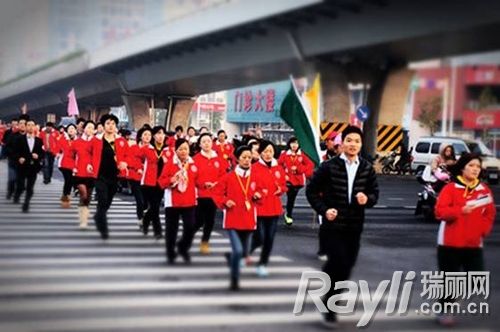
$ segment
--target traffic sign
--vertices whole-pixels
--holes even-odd
[[[368,118],[370,113],[370,109],[366,106],[359,106],[356,111],[356,117],[362,122],[366,121]]]

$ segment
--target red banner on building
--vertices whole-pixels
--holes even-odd
[[[500,110],[477,111],[471,110],[464,110],[463,117],[463,129],[483,129],[500,128]]]
[[[481,66],[479,67],[467,67],[465,70],[465,83],[471,85],[483,85],[500,84],[500,69],[496,66]]]
[[[200,111],[205,112],[224,112],[226,109],[226,104],[222,103],[217,103],[203,102],[199,104],[200,110]],[[198,104],[197,102],[192,106],[192,111],[197,111],[198,109]]]

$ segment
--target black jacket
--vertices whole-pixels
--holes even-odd
[[[15,138],[13,145],[13,149],[12,154],[18,170],[22,171],[38,173],[41,169],[43,165],[44,156],[43,143],[41,139],[37,137],[34,138],[34,146],[32,151],[29,150],[28,140],[26,135],[21,135]],[[24,158],[25,162],[22,164],[18,163],[20,158]],[[38,159],[33,159],[32,154],[38,154]]]
[[[14,146],[17,139],[17,138],[22,136],[24,135],[19,132],[14,132],[10,129],[9,128],[10,132],[11,133],[7,134],[9,131],[7,131],[5,136],[4,137],[4,155],[8,158],[9,164],[9,166],[14,167],[16,166],[15,156],[14,152],[15,150],[15,146]]]
[[[322,228],[350,231],[362,231],[364,219],[364,209],[372,207],[377,203],[379,192],[378,185],[374,169],[368,161],[359,156],[359,164],[353,186],[351,204],[348,201],[348,179],[345,161],[338,156],[322,163],[313,175],[306,189],[306,195],[310,204],[317,213],[325,218],[326,211],[331,208],[338,210],[338,215],[334,221],[323,220]],[[364,193],[368,198],[367,204],[363,206],[358,205],[355,195],[360,192]]]

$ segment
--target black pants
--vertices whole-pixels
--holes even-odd
[[[45,154],[45,161],[43,169],[43,175],[45,184],[46,183],[50,182],[53,174],[54,158],[55,158],[53,154],[49,152],[48,152],[46,153]]]
[[[63,192],[63,196],[68,196],[71,194],[71,190],[73,186],[73,182],[72,177],[73,179],[72,170],[67,169],[63,168],[59,168],[62,174],[64,179]]]
[[[175,246],[177,244],[177,248],[180,253],[187,253],[191,247],[194,236],[195,226],[195,207],[189,207],[181,208],[171,207],[169,208],[165,208],[166,230],[166,254],[168,259],[174,259],[176,255]],[[183,227],[182,236],[178,243],[177,242],[177,236],[179,227],[179,219],[182,215]]]
[[[262,216],[257,218],[257,233],[259,234],[259,238],[262,244],[262,249],[260,257],[259,265],[268,265],[269,259],[272,249],[277,228],[277,223],[280,216],[270,216],[262,217]]]
[[[97,204],[96,211],[94,217],[95,224],[97,229],[100,233],[102,238],[107,238],[109,234],[108,229],[107,216],[107,212],[111,205],[113,198],[116,193],[117,189],[117,179],[112,179],[98,178],[95,183],[95,185]]]
[[[202,226],[203,228],[202,242],[208,242],[214,227],[216,210],[217,209],[215,204],[211,198],[198,198],[198,204],[196,207],[196,227],[195,234]]]
[[[144,209],[145,211],[144,204],[144,199],[142,190],[141,185],[139,181],[129,180],[130,187],[135,199],[136,205],[136,213],[138,220],[139,220],[143,219],[144,215]]]
[[[150,223],[152,223],[155,236],[161,236],[163,232],[160,217],[160,207],[163,196],[163,191],[160,187],[146,186],[142,186],[142,190],[145,202],[147,204],[148,208],[144,216],[143,223],[143,233],[146,234],[148,233]]]
[[[327,240],[325,234],[325,232],[322,232],[320,227],[320,229],[318,233],[318,240],[319,238],[318,245],[318,255],[326,255],[326,244]]]
[[[458,248],[442,246],[438,246],[437,250],[438,266],[439,270],[445,272],[456,272],[483,271],[484,269],[484,265],[483,252],[482,248]],[[438,301],[443,304],[446,302],[452,302],[450,298],[445,298]]]
[[[37,176],[37,172],[29,170],[24,170],[18,169],[17,174],[16,185],[14,197],[14,202],[19,202],[20,197],[25,190],[26,190],[25,200],[24,204],[27,208],[34,192],[33,190],[36,180]]]
[[[292,216],[293,210],[298,193],[303,186],[294,186],[289,183],[287,185],[288,189],[287,193],[286,214],[288,217],[292,218]]]
[[[340,231],[326,228],[322,225],[321,230],[324,234],[326,254],[327,254],[327,260],[323,268],[323,272],[327,273],[331,280],[331,288],[323,299],[325,306],[327,306],[327,301],[332,295],[339,294],[340,290],[334,290],[335,282],[348,280],[351,274],[352,269],[356,262],[360,246],[361,233],[355,231],[351,232],[345,231]]]

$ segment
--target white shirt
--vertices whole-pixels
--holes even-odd
[[[32,152],[34,147],[35,141],[35,140],[34,136],[26,135],[27,141],[29,148],[30,152]]]
[[[359,159],[357,155],[354,161],[350,162],[344,152],[339,157],[345,161],[345,163],[348,179],[348,199],[349,205],[351,202],[353,187],[354,182],[359,165]]]

